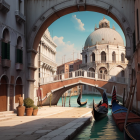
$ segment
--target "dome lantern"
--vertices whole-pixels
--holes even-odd
[[[106,20],[104,16],[103,21],[102,19],[99,23],[99,28],[110,28],[110,23],[107,19]]]

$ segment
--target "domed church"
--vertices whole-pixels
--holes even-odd
[[[125,60],[125,49],[124,42],[120,34],[116,31],[114,25],[113,28],[110,28],[110,23],[107,19],[103,18],[99,23],[99,27],[98,29],[95,25],[95,30],[90,34],[86,40],[84,47],[81,54],[82,54],[82,60],[81,69],[98,73],[98,78],[105,79],[107,74],[108,75],[122,77],[128,77],[128,71],[127,66],[128,62],[126,58]],[[91,93],[95,92],[95,89],[92,87],[85,85],[84,84],[83,93]]]

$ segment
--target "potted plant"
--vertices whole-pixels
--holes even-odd
[[[26,112],[26,116],[32,116],[33,110],[34,101],[32,99],[28,98],[24,99],[24,106],[26,107],[25,112]]]
[[[38,107],[34,105],[33,108],[33,116],[36,116],[38,112]]]
[[[19,106],[17,108],[17,116],[24,116],[25,108],[25,106],[23,106],[23,97],[19,97],[18,100],[19,102]]]

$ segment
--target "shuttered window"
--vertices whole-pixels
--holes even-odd
[[[23,51],[21,49],[17,49],[16,52],[17,56],[16,57],[16,63],[21,63],[22,65],[23,61]]]
[[[2,49],[1,47],[2,50],[1,52],[2,54],[1,53],[2,59],[6,59],[10,60],[10,44],[8,43],[2,42]]]

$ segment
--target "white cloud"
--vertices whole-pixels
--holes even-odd
[[[83,22],[75,16],[77,15],[73,15],[73,17],[76,21],[78,24],[78,29],[82,31],[85,31],[84,24],[85,23],[81,23]]]
[[[77,53],[81,54],[80,53],[80,50],[77,50],[74,46],[74,44],[69,41],[68,42],[64,42],[64,37],[59,37],[55,36],[54,35],[53,40],[57,46],[56,59],[57,64],[60,65],[62,64],[62,56],[63,58],[63,64],[64,62],[64,54],[65,56],[65,62],[67,62],[71,60],[73,60],[73,54],[72,56],[73,51],[75,52],[74,59],[77,59]],[[80,58],[80,55],[79,56]]]

